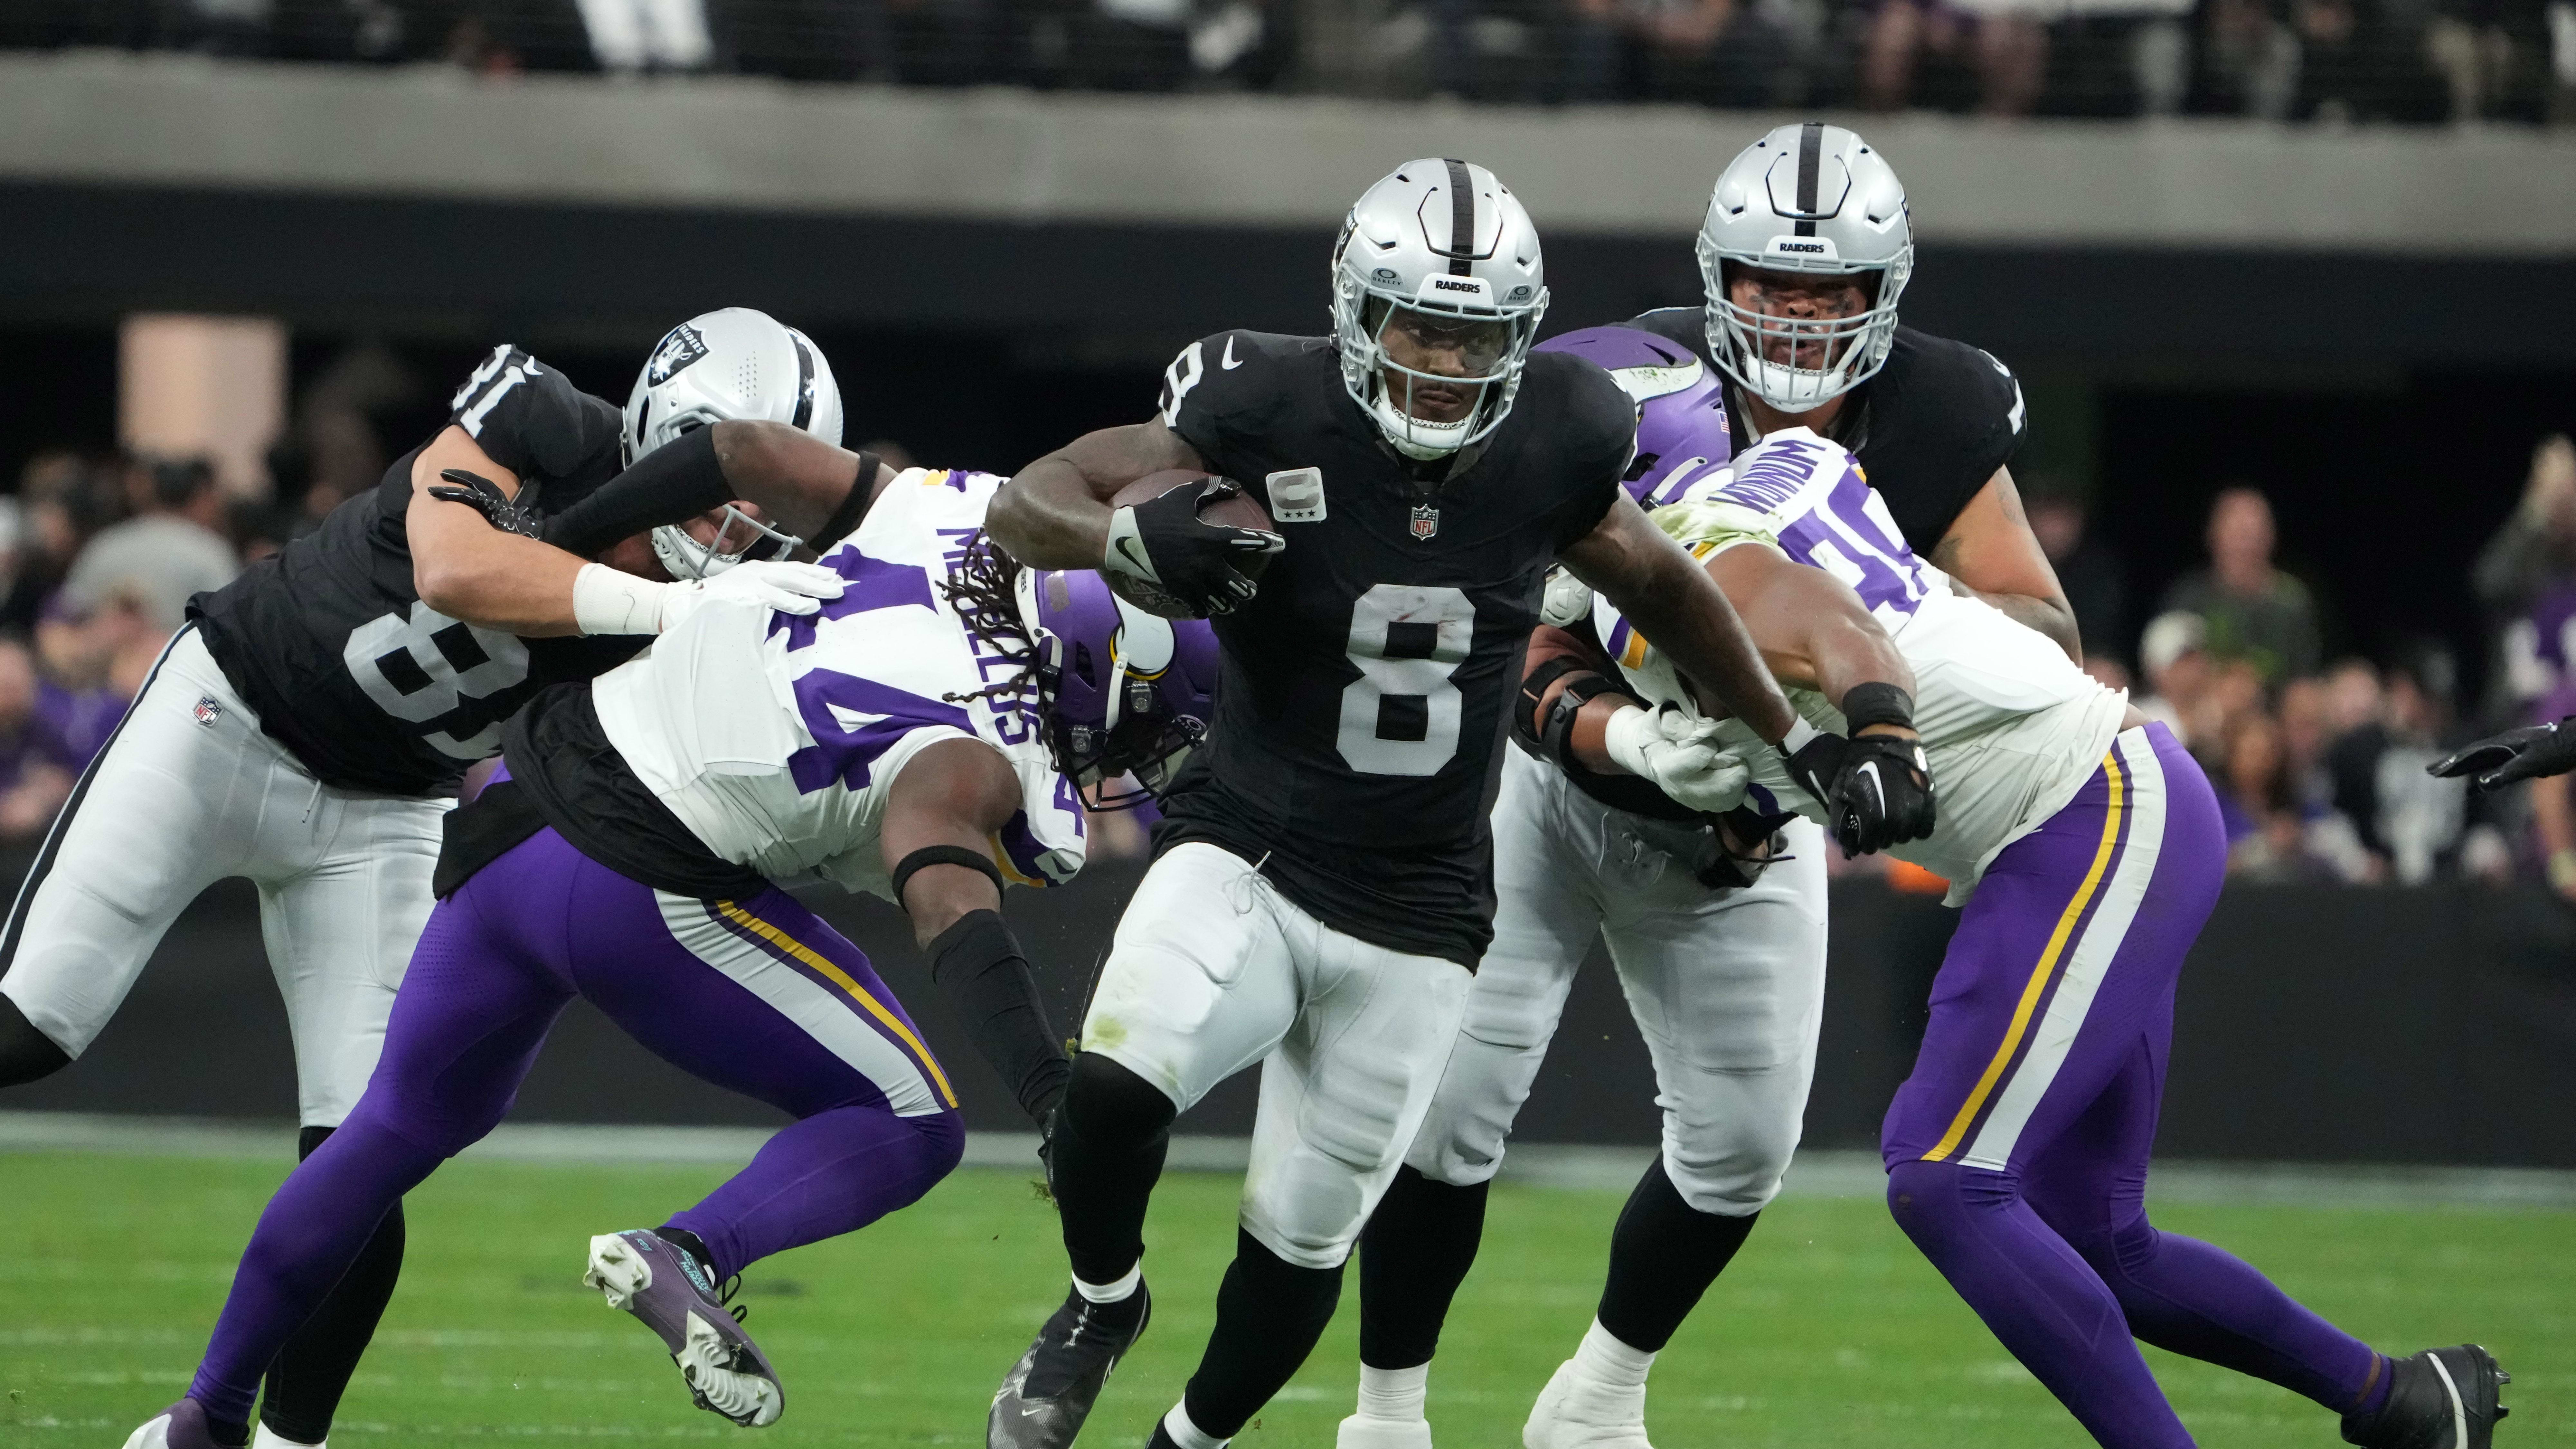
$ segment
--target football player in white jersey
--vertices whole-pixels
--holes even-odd
[[[355,1103],[375,1065],[391,1001],[427,915],[442,826],[466,767],[498,750],[499,722],[550,681],[587,677],[624,660],[711,589],[790,601],[819,585],[794,569],[755,568],[709,584],[650,581],[493,529],[449,495],[509,503],[520,514],[568,507],[613,477],[640,448],[617,409],[518,349],[503,345],[456,392],[447,425],[309,535],[190,604],[189,617],[53,825],[0,934],[0,1087],[64,1069],[103,1031],[176,915],[213,880],[243,875],[259,886],[264,939],[295,1043],[302,1153],[313,1153]],[[820,449],[839,438],[840,402],[827,363],[803,336],[760,313],[728,308],[675,327],[638,374],[629,411],[687,419],[768,419]],[[281,1352],[258,1432],[266,1445],[318,1445],[398,1275],[404,1235],[398,1207],[307,1327]],[[440,477],[449,469],[477,474],[489,498]],[[820,523],[850,484],[845,472],[830,500],[798,522]],[[657,574],[641,546],[609,555]]]
[[[436,887],[441,895],[392,1014],[379,1070],[340,1131],[289,1178],[261,1219],[189,1396],[136,1433],[135,1449],[205,1449],[237,1440],[259,1373],[399,1195],[498,1123],[559,1011],[584,996],[666,1060],[795,1116],[740,1174],[661,1226],[593,1238],[587,1280],[657,1332],[700,1405],[746,1427],[774,1423],[785,1399],[775,1370],[727,1310],[718,1285],[769,1254],[857,1228],[916,1199],[956,1164],[963,1143],[956,1098],[942,1069],[862,954],[779,886],[816,878],[898,902],[942,974],[1007,964],[1026,980],[1025,956],[998,914],[1003,885],[1069,881],[1084,861],[1081,789],[1127,770],[1153,782],[1200,736],[1214,647],[1203,626],[1125,612],[1096,574],[1028,572],[983,541],[983,513],[999,478],[918,469],[874,482],[864,521],[822,564],[845,589],[788,611],[736,597],[707,597],[645,655],[599,679],[551,687],[508,725],[504,775],[454,818]]]
[[[1898,644],[1919,694],[1907,703],[1942,791],[1937,829],[1890,851],[1947,878],[1963,916],[1935,985],[1924,1049],[1884,1126],[1890,1204],[1900,1224],[2004,1343],[2103,1444],[2120,1449],[2183,1449],[2191,1443],[2130,1341],[2132,1336],[2287,1386],[2342,1414],[2346,1440],[2365,1446],[2488,1444],[2504,1376],[2484,1350],[2460,1345],[2393,1360],[2334,1328],[2219,1248],[2155,1230],[2142,1205],[2181,960],[2215,901],[2226,852],[2211,789],[2171,735],[2080,672],[2053,642],[1950,584],[1903,545],[1849,452],[1803,429],[1788,429],[1685,486],[1655,521],[1707,562],[1805,717],[1819,726],[1861,723],[1849,710],[1887,707],[1852,689],[1837,711],[1816,688],[1834,635],[1876,625]],[[1540,1395],[1524,1435],[1528,1449],[1644,1445],[1643,1384],[1653,1357],[1596,1323]],[[1621,681],[1573,710],[1563,748],[1589,771],[1623,768],[1609,741],[1661,714],[1704,727],[1706,701],[1604,601],[1591,622]],[[1514,1053],[1481,1051],[1465,1038],[1413,1160],[1425,1173],[1487,1169],[1528,1081]],[[1716,733],[1750,772],[1745,796],[1760,811],[1795,810],[1845,835],[1808,794],[1812,767],[1721,719]]]

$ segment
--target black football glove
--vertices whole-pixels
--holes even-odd
[[[2475,742],[2427,767],[2428,773],[2441,778],[2473,777],[2473,789],[2488,792],[2527,779],[2560,775],[2576,769],[2576,729],[2565,728],[2569,720],[2507,731]]]
[[[1277,532],[1209,524],[1198,517],[1202,505],[1240,494],[1240,484],[1212,477],[1203,488],[1177,487],[1146,503],[1118,508],[1113,515],[1103,562],[1108,569],[1148,583],[1195,614],[1222,615],[1254,596],[1257,582],[1234,566],[1239,559],[1283,550],[1285,537]]]
[[[481,513],[492,527],[501,531],[536,538],[542,535],[542,516],[532,504],[524,506],[503,493],[493,481],[465,469],[447,468],[439,476],[452,486],[431,485],[427,490],[430,497],[466,505]],[[535,490],[522,487],[522,498],[532,498]]]
[[[1820,731],[1794,752],[1781,748],[1793,778],[1827,810],[1828,828],[1847,858],[1930,836],[1936,824],[1936,806],[1926,761],[1918,739],[1886,735],[1843,736]]]

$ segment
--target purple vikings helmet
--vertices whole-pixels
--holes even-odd
[[[1642,507],[1649,510],[1675,499],[1712,465],[1722,466],[1731,460],[1733,449],[1722,379],[1687,347],[1650,332],[1614,324],[1568,332],[1540,344],[1536,350],[1564,352],[1589,360],[1609,371],[1639,406],[1635,458],[1624,485]]]
[[[1124,603],[1094,570],[1022,571],[1019,584],[1020,612],[1037,647],[1042,728],[1056,761],[1094,810],[1129,809],[1162,795],[1211,722],[1220,648],[1206,620],[1163,619]],[[1109,796],[1102,788],[1122,774],[1132,775],[1140,788]]]

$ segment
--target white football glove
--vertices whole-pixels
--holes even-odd
[[[817,613],[823,601],[840,598],[847,583],[841,576],[817,564],[761,561],[741,563],[707,579],[667,583],[646,580],[599,564],[586,565],[575,577],[573,599],[576,624],[582,634],[652,634],[670,631],[710,602],[737,601],[775,612],[801,616]]]
[[[1658,709],[1628,708],[1613,714],[1605,729],[1605,747],[1614,762],[1629,773],[1654,782],[1669,797],[1691,809],[1720,814],[1743,803],[1750,771],[1739,758],[1714,743],[1715,721],[1690,719],[1669,704]]]

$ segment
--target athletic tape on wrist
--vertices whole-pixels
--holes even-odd
[[[956,865],[979,871],[990,879],[999,893],[1005,889],[1004,879],[998,867],[987,854],[956,845],[942,844],[918,848],[900,859],[891,873],[891,893],[900,905],[908,880],[921,869],[936,865]]]
[[[656,634],[661,629],[662,595],[672,585],[645,579],[593,562],[580,568],[573,581],[572,599],[575,627],[585,636]]]

